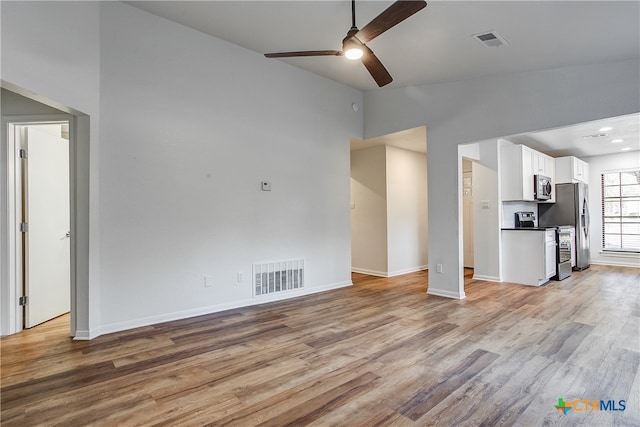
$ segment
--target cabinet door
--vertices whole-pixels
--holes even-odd
[[[545,161],[544,156],[543,154],[536,151],[534,151],[533,154],[533,174],[545,175]]]
[[[581,160],[579,160],[580,166],[580,174],[579,179],[581,182],[588,183],[589,171],[589,164]]]
[[[527,147],[522,146],[522,183],[523,187],[522,200],[529,201],[534,201],[534,182],[533,177],[534,173],[533,166],[534,158],[534,154],[533,150]]]
[[[584,182],[588,184],[589,184],[590,179],[589,181],[590,171],[589,164],[586,162],[585,161],[583,166],[584,168]]]
[[[545,155],[545,175],[551,179],[552,185],[552,196],[548,203],[555,203],[556,201],[555,187],[554,185],[556,182],[555,159],[549,156]]]
[[[556,251],[555,230],[552,235],[551,232],[547,231],[545,237],[545,266],[546,278],[552,278],[556,273]]]
[[[579,159],[572,157],[571,169],[572,175],[572,179],[575,183],[575,181],[579,181],[580,171]]]
[[[579,159],[574,157],[572,160],[572,164],[573,180],[577,182],[584,182],[584,162]]]
[[[555,159],[549,156],[545,155],[544,158],[544,165],[545,163],[544,171],[544,175],[545,175],[552,178],[552,183],[555,176]]]

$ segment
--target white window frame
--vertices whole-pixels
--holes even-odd
[[[637,235],[630,233],[623,233],[622,226],[619,233],[606,232],[607,218],[619,218],[621,226],[624,219],[632,219],[637,218],[637,221],[640,225],[640,216],[622,216],[622,205],[620,208],[620,215],[617,217],[605,216],[605,203],[608,201],[618,200],[621,204],[624,199],[640,199],[640,196],[632,196],[624,197],[622,194],[622,189],[623,185],[620,179],[618,185],[620,188],[619,197],[605,197],[605,175],[614,174],[619,174],[632,172],[640,176],[640,168],[633,168],[631,169],[603,171],[601,174],[601,186],[602,208],[601,207],[602,223],[601,237],[602,245],[602,251],[606,253],[640,253],[640,247],[623,247],[622,236],[627,235]],[[607,248],[605,245],[605,235],[620,235],[621,244],[621,248]],[[640,185],[640,178],[638,178],[638,185]]]

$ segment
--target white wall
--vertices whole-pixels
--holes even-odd
[[[78,262],[73,264],[72,276],[77,283],[74,296],[77,304],[72,317],[72,330],[77,326],[76,337],[89,338],[99,330],[100,314],[99,287],[100,260],[99,251],[98,168],[98,154],[100,47],[100,2],[0,2],[1,25],[0,70],[0,83],[4,87],[75,116],[74,123],[75,141],[72,167],[75,171],[74,194],[76,209],[72,214],[73,247]],[[0,284],[4,288],[10,285],[5,282]]]
[[[623,153],[599,156],[587,157],[583,158],[589,165],[589,174],[590,234],[591,262],[595,264],[618,265],[640,267],[640,254],[614,254],[602,252],[602,202],[601,175],[603,172],[621,170],[634,168],[636,169],[640,168],[640,152],[631,152],[629,153]]]
[[[497,281],[501,281],[500,258],[500,221],[499,208],[500,204],[498,190],[498,172],[480,163],[474,162],[472,173],[474,217],[474,260],[474,279]]]
[[[369,138],[423,125],[427,125],[429,146],[428,166],[429,182],[429,293],[456,298],[465,298],[461,265],[458,187],[459,161],[457,148],[458,144],[578,123],[640,111],[639,60],[634,60],[487,77],[456,82],[377,90],[365,93],[365,137]],[[436,273],[436,264],[443,264],[443,274]]]
[[[106,332],[154,322],[258,302],[252,299],[251,263],[299,258],[305,259],[307,293],[350,284],[349,138],[361,136],[362,114],[351,110],[352,103],[363,103],[360,92],[160,18],[121,3],[104,2],[101,14],[101,145],[100,150],[101,272],[102,332]],[[273,190],[269,192],[260,191],[260,180],[271,180]],[[212,276],[214,287],[204,288],[204,276]],[[244,273],[245,281],[237,284],[237,272]]]
[[[521,211],[530,212],[534,212],[535,216],[535,221],[534,223],[537,227],[538,223],[538,204],[534,202],[520,201],[507,201],[502,203],[502,223],[501,227],[506,228],[511,228],[515,227],[515,213]]]
[[[427,163],[425,154],[398,148],[391,146],[386,146],[387,208],[388,275],[392,276],[419,270],[427,268],[428,259],[427,208]]]
[[[386,148],[383,144],[369,148],[351,151],[351,202],[354,206],[351,210],[351,238],[352,252],[351,259],[353,271],[382,276],[386,276],[388,270],[387,247],[387,185]]]
[[[89,338],[106,332],[257,302],[251,298],[251,266],[253,262],[305,257],[307,293],[350,284],[349,138],[362,137],[363,117],[351,109],[352,103],[363,104],[361,92],[151,15],[119,2],[2,2],[2,86],[22,89],[27,96],[50,101],[88,116],[79,126],[91,132],[86,145],[77,148],[86,159],[77,187],[92,198],[81,202],[88,215],[78,218],[90,237],[78,250],[91,256],[86,282],[79,284],[78,292],[85,298],[82,336]],[[259,182],[264,179],[272,180],[272,192],[260,192]],[[215,287],[204,289],[204,275],[213,276]],[[236,283],[237,272],[244,273],[244,282]]]
[[[427,188],[426,158],[425,154],[384,145],[380,145],[369,148],[351,151],[351,199],[354,206],[351,217],[352,255],[352,271],[385,277],[389,277],[425,269],[428,261],[427,208]]]

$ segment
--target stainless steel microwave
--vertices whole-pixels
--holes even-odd
[[[546,176],[540,175],[534,175],[534,196],[535,200],[550,200],[552,196],[553,186],[551,182],[551,178]]]

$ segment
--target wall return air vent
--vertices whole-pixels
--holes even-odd
[[[302,289],[304,286],[304,259],[296,259],[294,260],[288,260],[253,264],[253,283],[254,297],[259,297],[267,295],[276,294],[297,289]]]
[[[507,41],[496,32],[494,31],[488,31],[490,32],[485,32],[473,35],[472,37],[482,44],[483,46],[488,47],[498,47],[503,46],[508,44]]]

